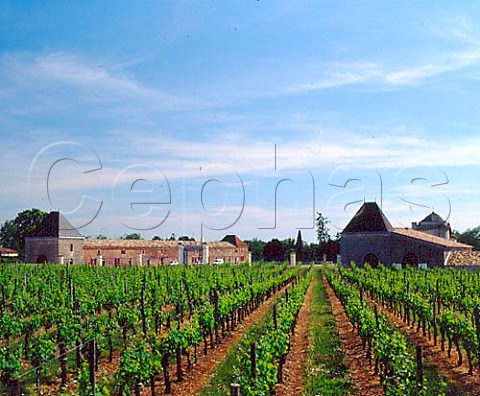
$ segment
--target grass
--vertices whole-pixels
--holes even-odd
[[[312,304],[308,329],[308,341],[307,360],[304,369],[304,376],[303,395],[309,395],[340,396],[355,393],[354,387],[348,375],[347,366],[336,327],[330,303],[327,297],[325,289],[322,280],[322,269],[316,269],[312,300]]]

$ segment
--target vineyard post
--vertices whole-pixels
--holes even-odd
[[[277,306],[275,303],[273,306],[273,321],[275,330],[277,330],[278,326],[277,317]]]
[[[182,347],[178,346],[175,351],[176,353],[176,369],[177,379],[179,382],[183,380],[183,373],[181,365],[181,348]]]
[[[212,292],[213,293],[214,313],[214,322],[215,332],[216,344],[220,344],[219,333],[219,329],[218,327],[220,319],[219,306],[218,304],[219,300],[218,292],[216,288],[214,288]]]
[[[2,318],[3,316],[3,312],[5,308],[6,310],[6,297],[5,290],[5,286],[2,282],[1,286],[2,302],[0,311]]]
[[[435,293],[432,300],[433,300],[433,322],[432,320],[434,335],[434,346],[437,346],[437,339],[438,335],[437,326],[436,305],[436,296]]]
[[[279,359],[279,364],[277,376],[277,382],[279,383],[283,383],[283,368],[286,360],[285,355],[286,354],[282,354]]]
[[[477,336],[477,340],[480,340],[480,309],[478,305],[474,307],[474,315],[475,325]]]
[[[141,292],[141,311],[142,327],[143,333],[146,338],[147,335],[146,319],[145,306],[145,294],[146,284],[146,280],[145,269],[144,271],[144,275]]]
[[[93,340],[90,340],[88,345],[89,351],[89,355],[88,360],[90,376],[90,384],[93,396],[96,392],[95,364],[96,362],[96,344],[95,339],[91,339]]]
[[[180,329],[182,321],[182,305],[180,301],[178,301],[177,304],[176,309],[176,313],[177,319],[178,329]]]
[[[230,396],[240,396],[240,391],[239,393],[240,387],[241,386],[237,383],[233,383],[231,384],[230,385]]]
[[[252,379],[256,380],[256,346],[255,342],[254,342],[250,344],[250,351],[251,371],[251,375]]]
[[[20,380],[18,378],[14,378],[9,381],[10,383],[10,396],[20,396],[21,394]]]
[[[170,354],[165,352],[162,356],[161,363],[164,377],[165,385],[165,393],[167,394],[172,394],[170,377],[168,368],[169,364],[169,360]]]
[[[441,302],[440,301],[439,284],[439,278],[437,278],[436,281],[436,293],[437,309],[437,313],[439,316],[440,312],[440,306]]]
[[[419,344],[416,348],[416,352],[417,372],[417,384],[420,389],[423,385],[423,367],[422,352],[422,348]]]

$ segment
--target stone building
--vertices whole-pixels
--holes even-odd
[[[84,253],[83,249],[84,243],[84,239],[76,228],[61,214],[55,211],[47,215],[37,228],[26,236],[25,241],[25,261],[32,263],[41,263],[45,262],[60,263],[71,263],[76,264],[84,262]]]
[[[166,265],[172,263],[188,264],[211,263],[219,259],[233,264],[249,261],[248,245],[235,236],[227,236],[221,241],[206,242],[188,241],[156,241],[134,240],[105,240],[89,239],[85,241],[84,248],[85,263],[93,265],[109,265],[120,266],[132,264],[147,265]]]
[[[4,258],[5,259],[15,259],[19,257],[18,252],[12,249],[3,247],[0,247],[0,259]]]
[[[59,212],[51,212],[35,230],[26,237],[26,262],[39,263],[43,262],[62,263],[84,263],[92,265],[99,265],[122,266],[134,264],[139,265],[167,265],[171,263],[189,264],[212,263],[219,258],[225,262],[236,263],[249,261],[248,244],[242,241],[235,235],[227,235],[222,241],[206,242],[201,242],[185,240],[180,241],[101,239],[84,239],[75,227]]]
[[[451,229],[450,224],[444,221],[439,215],[433,212],[425,218],[419,222],[412,222],[412,229],[416,230],[446,239],[450,239],[452,233]]]
[[[451,259],[461,253],[472,253],[472,247],[449,238],[450,235],[439,222],[440,216],[433,213],[418,224],[418,229],[400,228],[394,228],[390,223],[377,204],[373,202],[365,202],[344,229],[341,235],[340,258],[343,265],[348,265],[352,262],[359,264],[368,263],[374,267],[381,263],[390,267],[393,263],[405,265],[407,264],[416,265],[423,263],[429,267],[448,265]]]
[[[163,265],[178,261],[179,245],[179,241],[148,241],[144,240],[98,239],[86,239],[84,245],[84,258],[86,264],[97,265],[122,266],[131,264],[146,265]]]

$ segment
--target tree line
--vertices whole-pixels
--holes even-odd
[[[319,212],[317,212],[316,221],[316,230],[317,242],[310,243],[306,243],[302,238],[301,230],[298,231],[296,239],[289,238],[281,240],[274,238],[267,242],[256,238],[244,241],[249,244],[249,251],[251,252],[253,261],[288,261],[291,253],[296,253],[296,257],[297,261],[308,262],[317,262],[326,260],[329,261],[336,261],[340,246],[340,235],[338,232],[332,239],[327,224],[329,223],[328,219]]]

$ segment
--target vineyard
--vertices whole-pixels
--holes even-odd
[[[131,266],[119,268],[86,266],[2,264],[0,276],[0,346],[1,394],[16,395],[259,395],[320,394],[417,395],[480,394],[480,276],[473,272],[438,269],[387,269],[299,266],[255,263],[251,265]]]

